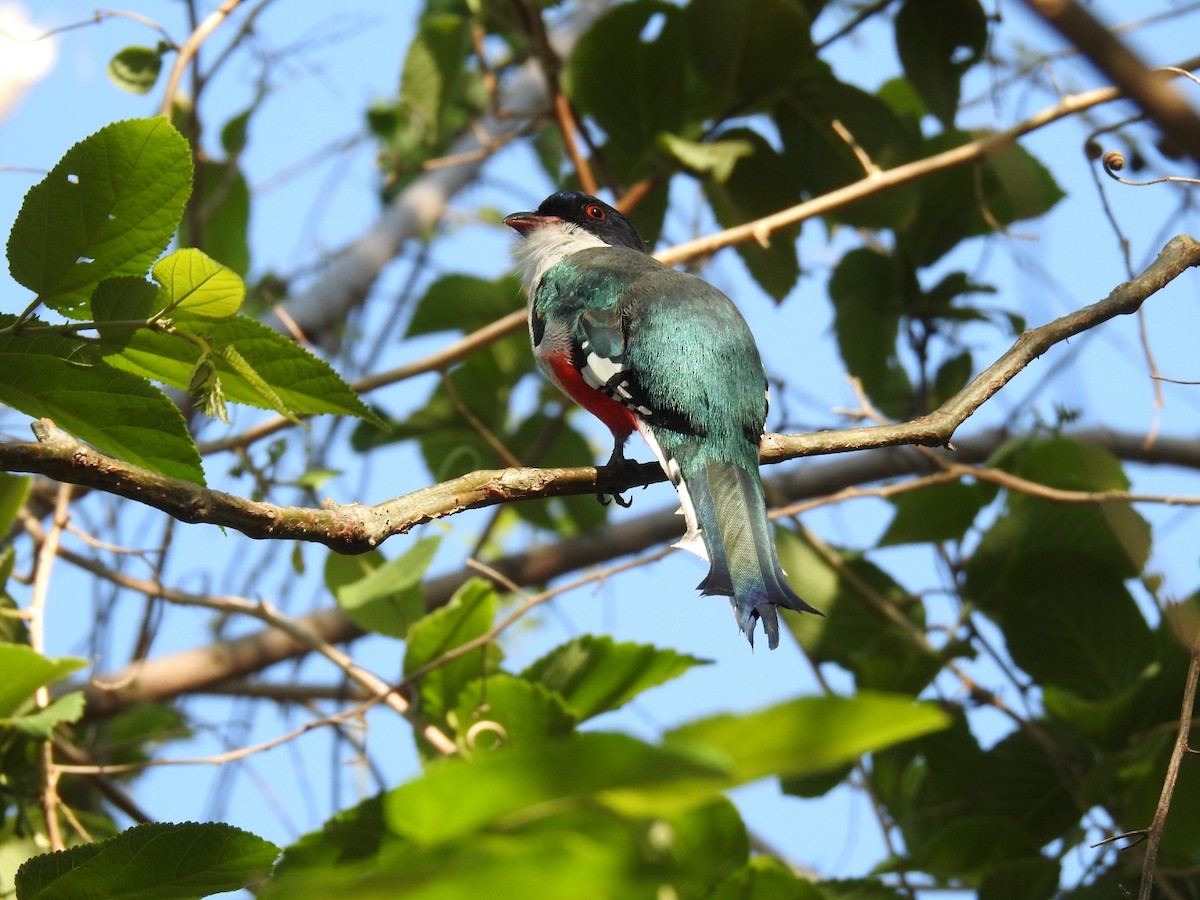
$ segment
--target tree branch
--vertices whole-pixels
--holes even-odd
[[[85,686],[87,717],[104,718],[136,702],[160,700],[207,689],[229,679],[243,677],[308,653],[308,648],[275,629],[265,629],[249,635],[144,661],[121,671],[108,673]],[[578,569],[641,552],[648,547],[678,539],[679,520],[671,507],[492,562],[490,566],[507,580],[521,586],[542,584]],[[768,495],[784,503],[823,496],[854,486],[902,476],[941,471],[936,462],[907,448],[894,448],[797,467],[764,480]],[[1146,448],[1141,435],[1100,430],[1072,432],[1073,439],[1103,448],[1123,460],[1154,465],[1169,465],[1200,470],[1200,441],[1184,438],[1160,438],[1152,448]],[[349,642],[365,634],[335,606],[294,618],[295,625],[331,644]],[[1003,429],[992,429],[958,441],[954,458],[961,463],[983,463],[1004,443],[1020,436]],[[468,567],[427,581],[423,586],[426,609],[442,607],[460,586],[479,572]]]
[[[557,496],[616,492],[665,480],[655,464],[642,464],[630,470],[586,467],[480,470],[371,507],[355,503],[317,509],[257,502],[155,473],[95,451],[43,419],[33,425],[38,441],[0,444],[0,470],[38,473],[62,482],[84,485],[153,506],[186,523],[204,522],[231,528],[253,538],[289,539],[317,542],[343,553],[361,553],[418,525],[468,510],[504,503]],[[1006,353],[934,412],[908,422],[805,434],[767,435],[762,442],[762,462],[775,463],[799,457],[905,445],[946,446],[959,426],[1016,375],[1055,344],[1093,328],[1114,317],[1135,312],[1145,300],[1189,268],[1200,264],[1200,242],[1183,235],[1173,238],[1144,273],[1114,289],[1107,298],[1023,333]]]

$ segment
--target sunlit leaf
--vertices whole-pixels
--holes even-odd
[[[109,125],[72,147],[43,180],[28,191],[8,240],[8,259],[13,278],[40,296],[53,309],[76,318],[88,318],[90,290],[103,279],[124,275],[143,276],[173,235],[192,185],[192,160],[186,140],[163,118],[125,120]]]
[[[668,649],[627,642],[618,643],[608,636],[584,635],[554,649],[533,664],[522,673],[522,677],[539,682],[562,697],[573,714],[582,720],[621,706],[645,690],[679,676],[694,666],[708,664],[706,661]]]

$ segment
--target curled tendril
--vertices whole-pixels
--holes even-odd
[[[1103,154],[1101,161],[1105,171],[1111,178],[1127,186],[1145,186],[1162,183],[1200,184],[1200,179],[1196,178],[1180,176],[1164,176],[1148,180],[1136,181],[1124,178],[1117,173],[1124,169],[1126,165],[1125,155],[1120,150],[1109,150]]]
[[[498,722],[491,720],[481,720],[470,726],[465,733],[464,739],[468,749],[473,750],[477,749],[478,739],[485,734],[492,734],[496,736],[496,742],[490,745],[487,749],[494,749],[507,743],[508,738],[506,729]]]

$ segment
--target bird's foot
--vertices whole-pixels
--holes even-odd
[[[622,446],[618,443],[604,468],[618,471],[630,469],[637,464],[624,456]],[[607,506],[613,503],[623,508],[629,508],[632,504],[632,498],[626,498],[622,492],[598,492],[596,496],[601,505]]]

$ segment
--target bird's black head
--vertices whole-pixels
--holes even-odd
[[[511,214],[504,219],[504,223],[523,235],[545,225],[560,223],[569,223],[593,234],[608,245],[627,247],[644,253],[648,251],[636,229],[619,210],[591,195],[582,192],[560,191],[551,195],[540,204],[536,212],[520,212]]]

